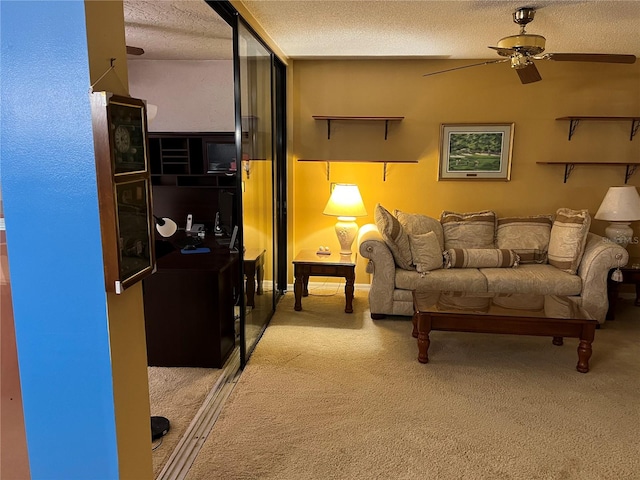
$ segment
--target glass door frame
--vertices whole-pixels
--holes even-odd
[[[228,0],[215,1],[205,0],[208,5],[215,11],[231,26],[233,34],[233,56],[236,158],[242,159],[242,123],[239,44],[240,39],[239,30],[240,23],[269,53],[271,60],[272,160],[273,232],[272,249],[274,256],[272,277],[273,289],[272,309],[265,326],[268,324],[275,310],[277,302],[286,290],[287,286],[287,195],[286,172],[287,157],[286,126],[286,66]],[[249,349],[246,344],[246,313],[245,302],[241,300],[239,304],[240,316],[240,363],[243,370],[264,329]],[[244,233],[243,222],[239,220],[238,231],[238,245],[244,246]],[[237,272],[239,280],[244,278],[244,262],[241,255]],[[237,212],[243,212],[242,194],[238,194],[236,200]],[[245,299],[244,281],[238,281],[239,298]],[[236,178],[236,187],[238,192],[242,192],[242,177],[241,172]]]

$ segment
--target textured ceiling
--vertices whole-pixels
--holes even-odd
[[[527,32],[546,36],[548,52],[577,53],[616,53],[640,55],[640,0],[552,0],[516,1],[460,0],[442,1],[420,0],[342,0],[241,0],[284,53],[290,58],[383,57],[430,57],[460,59],[498,58],[487,46],[496,45],[500,38],[518,33],[519,28],[512,20],[512,12],[520,6],[533,6],[538,9],[534,20],[527,28]],[[150,1],[124,0],[127,45],[145,48],[144,59],[208,59],[231,58],[231,30],[203,0],[177,1]]]
[[[163,0],[150,1],[146,0],[124,0],[125,33],[127,46],[142,47],[146,53],[138,57],[129,56],[129,59],[136,58],[148,60],[204,60],[227,59],[232,58],[232,28],[218,16],[204,0],[173,1]]]

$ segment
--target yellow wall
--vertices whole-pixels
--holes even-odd
[[[141,284],[137,284],[120,295],[108,294],[107,300],[113,380],[120,480],[140,480],[154,478],[151,455],[150,414],[147,368],[147,359]],[[95,83],[110,66],[110,57],[116,57],[115,69],[104,77],[95,87],[96,91],[106,90],[121,95],[128,95],[128,86],[123,7],[122,1],[85,1],[91,84]]]
[[[640,114],[640,65],[612,65],[541,61],[537,62],[543,81],[523,86],[507,64],[483,66],[427,77],[422,74],[473,62],[441,60],[296,60],[293,77],[293,177],[291,181],[293,201],[289,203],[289,214],[293,219],[293,250],[328,245],[335,250],[339,246],[333,227],[335,219],[321,214],[329,195],[331,182],[359,184],[368,214],[358,224],[373,222],[374,207],[378,201],[389,210],[398,209],[438,217],[442,210],[465,211],[491,209],[502,215],[553,213],[560,207],[586,208],[594,215],[609,186],[623,184],[625,169],[620,166],[576,166],[567,183],[563,183],[564,167],[539,165],[536,161],[640,161],[640,135],[629,142],[631,122],[582,122],[571,141],[567,141],[568,123],[554,118],[572,115],[631,116]],[[499,123],[515,123],[511,181],[438,181],[440,123]],[[388,140],[384,141],[384,123],[359,123],[331,122],[331,140],[327,139],[327,122],[312,120],[312,115],[404,116],[404,121],[390,124]],[[382,164],[332,163],[327,181],[325,163],[298,162],[299,158],[312,159],[358,159],[419,160],[417,164],[390,165],[384,183]],[[358,260],[355,283],[369,283],[363,259]],[[593,220],[592,231],[603,233],[606,222]],[[640,173],[632,176],[628,184],[639,186]],[[640,255],[638,245],[629,247],[631,254]],[[631,225],[640,237],[640,222]]]

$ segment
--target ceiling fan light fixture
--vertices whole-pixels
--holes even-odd
[[[546,38],[540,35],[530,34],[525,34],[521,35],[515,35],[502,38],[498,43],[498,47],[502,49],[513,49],[529,55],[537,55],[541,53],[545,50]]]
[[[510,59],[511,61],[511,67],[515,69],[522,69],[527,67],[533,64],[532,60],[526,55],[519,53],[513,54]]]

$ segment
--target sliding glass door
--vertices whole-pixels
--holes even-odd
[[[285,91],[286,67],[247,25],[230,3],[223,1],[207,1],[234,29],[234,73],[236,116],[236,150],[241,160],[238,164],[238,188],[242,193],[237,202],[237,207],[240,212],[239,247],[243,254],[239,274],[244,280],[245,291],[240,306],[240,343],[241,367],[245,365],[274,312],[277,299],[286,289],[286,130],[286,96]]]
[[[248,262],[255,261],[256,273],[255,287],[251,281],[247,283],[245,295],[244,336],[244,361],[248,359],[275,309],[275,302],[274,251],[274,217],[273,110],[271,54],[243,23],[238,24],[238,50],[241,126],[242,174],[242,205],[243,239],[245,250],[245,266],[249,266]]]

